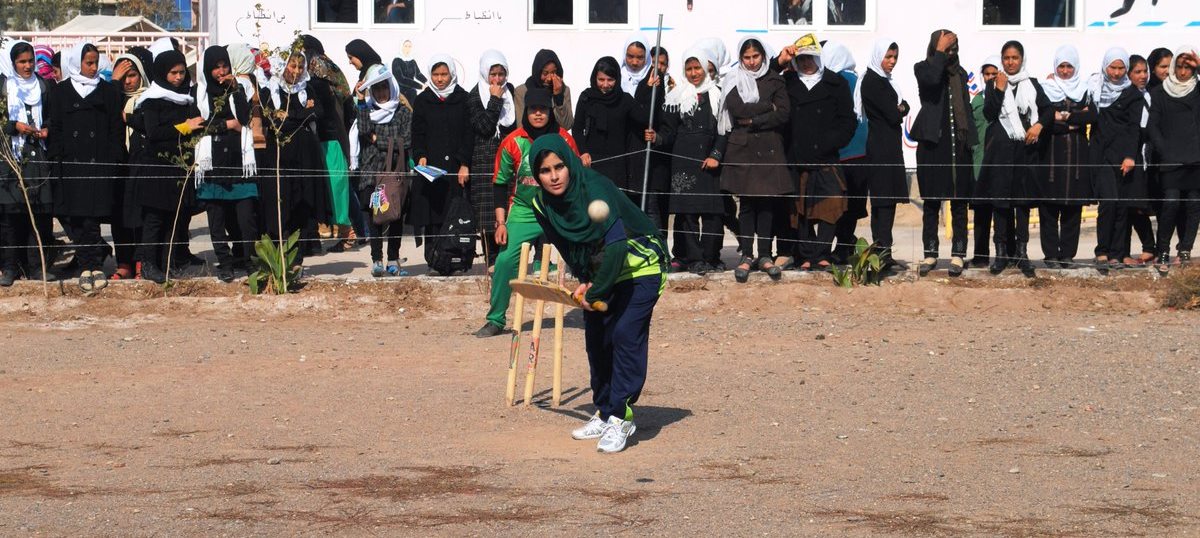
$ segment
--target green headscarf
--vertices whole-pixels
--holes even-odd
[[[648,216],[643,212],[605,176],[585,166],[559,134],[547,134],[535,140],[529,153],[531,167],[535,166],[537,157],[546,149],[558,156],[567,166],[570,176],[566,191],[560,196],[553,196],[543,189],[536,194],[546,217],[558,235],[573,243],[593,244],[601,240],[619,218],[629,237],[658,235],[658,230]],[[604,200],[610,209],[607,219],[600,223],[593,223],[588,214],[588,205],[595,200]],[[538,175],[535,168],[533,174]]]

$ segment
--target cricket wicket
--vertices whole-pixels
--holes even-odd
[[[527,369],[523,397],[523,406],[530,406],[532,402],[538,360],[540,353],[540,341],[545,305],[545,301],[539,299],[536,303],[531,334],[532,339],[526,363]],[[515,397],[518,358],[521,348],[521,336],[524,318],[524,297],[514,291],[516,308],[513,318],[514,333],[510,350],[508,376],[506,388],[506,405],[513,406]],[[561,400],[561,376],[563,349],[563,332],[565,309],[564,305],[555,305],[554,321],[552,405],[557,407]],[[548,278],[552,254],[551,245],[545,244],[543,248],[538,275],[543,281]],[[528,272],[530,247],[529,243],[522,243],[520,265],[518,269],[518,279],[526,279]],[[558,269],[558,279],[560,286],[565,280],[564,268],[560,262]]]

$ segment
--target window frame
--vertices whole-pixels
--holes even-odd
[[[1084,18],[1080,10],[1081,0],[1072,0],[1075,4],[1075,20],[1073,25],[1057,27],[1036,27],[1036,0],[1021,0],[1020,6],[1021,12],[1021,22],[1016,25],[989,25],[983,23],[983,10],[984,0],[976,0],[974,14],[976,27],[981,31],[1021,31],[1042,33],[1047,32],[1066,32],[1073,31],[1082,32],[1084,28]]]
[[[641,0],[627,0],[628,22],[623,24],[593,23],[588,22],[588,0],[572,0],[572,24],[539,24],[534,22],[534,0],[526,0],[527,14],[527,30],[635,30],[639,28],[640,8]]]
[[[414,9],[414,19],[412,23],[374,23],[374,0],[355,0],[357,6],[358,22],[352,23],[342,23],[320,22],[319,18],[318,4],[320,0],[309,0],[310,14],[310,29],[423,29],[425,20],[425,3],[431,0],[410,0],[415,2]]]
[[[828,20],[828,11],[827,2],[820,0],[814,0],[814,3],[819,3],[825,9],[818,9],[814,5],[813,21],[807,25],[778,24],[775,20],[775,7],[778,0],[766,0],[767,10],[767,31],[788,31],[793,32],[806,29],[815,32],[835,31],[848,32],[875,32],[877,25],[879,0],[864,0],[865,18],[863,25],[844,25],[830,24]]]

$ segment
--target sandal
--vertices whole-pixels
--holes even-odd
[[[1102,274],[1106,274],[1109,268],[1109,260],[1107,256],[1100,255],[1102,256],[1096,256],[1093,261],[1095,268]]]
[[[1157,273],[1161,276],[1167,276],[1170,268],[1170,257],[1168,252],[1162,252],[1158,257],[1157,263],[1154,267]]]
[[[782,271],[780,267],[774,264],[773,260],[769,257],[763,256],[756,261],[755,264],[758,269],[766,273],[771,279],[777,281],[781,279]]]
[[[820,260],[816,265],[817,270],[823,272],[831,272],[833,265],[827,260]]]
[[[811,262],[807,261],[805,261],[799,266],[799,270],[807,272],[812,270],[812,266]]]
[[[948,269],[948,275],[951,277],[958,277],[962,275],[965,269],[965,263],[963,258],[955,256],[951,258],[950,265]]]
[[[737,267],[735,267],[734,272],[735,280],[739,283],[747,283],[750,273],[753,269],[753,260],[748,256],[742,256],[739,260]]]
[[[131,280],[135,276],[133,267],[128,264],[120,264],[112,276],[111,275],[111,280]]]
[[[1148,252],[1142,252],[1137,259],[1139,265],[1147,265],[1153,263],[1156,257],[1154,253]]]

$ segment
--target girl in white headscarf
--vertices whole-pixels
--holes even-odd
[[[457,62],[447,54],[436,54],[428,62],[430,85],[418,95],[414,105],[412,131],[412,156],[420,166],[435,167],[447,173],[430,181],[420,178],[415,179],[411,198],[409,223],[421,228],[425,236],[437,234],[445,220],[452,198],[463,195],[468,181],[473,148],[473,138],[468,107],[468,100],[479,98],[476,94],[470,94],[458,85]],[[434,242],[424,239],[426,262],[434,259]]]
[[[892,255],[893,237],[892,232],[897,204],[908,203],[909,198],[902,143],[904,118],[910,110],[893,75],[899,56],[899,50],[895,40],[881,39],[876,42],[868,68],[855,89],[855,108],[858,115],[869,122],[866,152],[870,167],[867,184],[871,205],[870,221],[873,241],[882,250],[881,257],[887,267],[897,265]],[[966,263],[960,258],[951,258],[951,271],[962,271]]]
[[[46,121],[45,106],[49,91],[49,85],[37,76],[34,47],[26,41],[12,40],[0,47],[0,100],[7,103],[5,131],[11,142],[10,147],[0,147],[0,152],[8,152],[19,161],[26,191],[22,192],[21,183],[5,160],[0,159],[0,271],[0,288],[12,285],[25,263],[29,237],[32,232],[31,216],[39,220],[49,218],[52,203],[51,192],[47,183],[50,170],[46,163],[46,139],[49,133],[45,126]],[[29,197],[30,207],[26,207],[25,194]],[[28,278],[37,278],[27,269]]]
[[[634,96],[638,85],[646,76],[649,72],[651,60],[649,53],[651,46],[645,36],[640,33],[635,33],[627,37],[620,57],[621,75],[620,83],[621,89],[630,95]]]
[[[1073,45],[1063,45],[1055,51],[1052,73],[1046,77],[1043,88],[1054,110],[1054,121],[1048,126],[1041,148],[1042,167],[1037,168],[1041,200],[1038,206],[1041,223],[1041,244],[1047,268],[1074,268],[1073,262],[1078,250],[1082,209],[1094,197],[1087,163],[1088,147],[1087,130],[1095,115],[1088,113],[1087,83],[1080,73],[1079,53]]]
[[[734,271],[737,282],[747,282],[751,270],[762,270],[774,279],[780,278],[782,269],[774,260],[773,243],[779,229],[789,213],[786,199],[782,196],[795,193],[794,179],[788,170],[782,130],[789,120],[790,104],[783,78],[771,69],[774,53],[756,36],[746,36],[737,47],[739,63],[723,80],[721,110],[718,115],[718,134],[727,135],[729,141],[721,174],[721,189],[739,196],[738,240],[741,257]]]
[[[381,226],[373,221],[373,209],[383,205],[382,192],[377,190],[378,175],[386,170],[388,151],[392,151],[393,169],[398,162],[401,170],[405,170],[406,156],[411,145],[411,129],[412,109],[401,93],[399,85],[390,69],[380,65],[374,65],[366,70],[362,86],[366,93],[366,100],[358,105],[357,121],[363,143],[360,158],[360,173],[355,192],[370,231],[370,252],[372,263],[372,275],[376,277],[404,275],[399,256],[404,218]],[[385,237],[387,241],[386,259],[383,248]]]
[[[471,200],[477,214],[477,222],[489,267],[494,265],[499,248],[495,241],[496,222],[493,191],[490,180],[495,171],[496,155],[502,140],[517,127],[517,112],[514,100],[514,87],[508,82],[509,66],[504,54],[496,50],[488,50],[482,54],[479,63],[479,80],[467,102],[474,139],[471,168],[480,180],[471,182],[470,189]]]
[[[1001,48],[1001,71],[985,90],[984,116],[991,123],[986,133],[984,165],[975,190],[975,198],[992,201],[995,230],[993,237],[997,254],[989,268],[994,275],[1007,268],[1010,256],[1025,276],[1034,277],[1035,269],[1027,254],[1029,208],[1036,204],[1041,194],[1034,169],[1040,161],[1038,147],[1044,128],[1053,121],[1053,110],[1039,82],[1027,73],[1023,44],[1010,40]],[[1010,253],[1008,247],[1010,236],[1016,248]]]
[[[671,154],[668,212],[675,215],[675,251],[680,268],[698,274],[724,269],[720,258],[720,248],[723,237],[721,218],[724,208],[717,171],[726,149],[727,137],[717,133],[718,113],[721,109],[721,92],[707,68],[715,62],[706,49],[694,46],[683,54],[683,79],[666,97],[660,131],[648,133],[658,148]]]
[[[1162,85],[1151,90],[1152,105],[1147,128],[1147,132],[1161,160],[1160,179],[1164,198],[1159,217],[1157,244],[1159,251],[1156,269],[1166,275],[1170,262],[1170,240],[1181,212],[1187,210],[1186,224],[1180,234],[1177,255],[1180,266],[1189,264],[1200,220],[1200,129],[1195,111],[1200,110],[1200,93],[1197,89],[1197,71],[1200,61],[1196,46],[1180,46],[1175,51],[1170,72]]]

